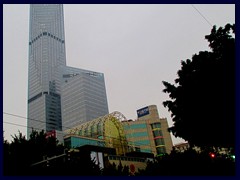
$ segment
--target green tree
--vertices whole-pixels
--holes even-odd
[[[20,132],[18,133],[20,134],[12,136],[13,140],[12,141],[9,145],[9,163],[8,161],[9,165],[8,167],[12,170],[9,171],[10,175],[24,175],[26,172],[31,160],[31,157],[29,157],[29,152],[30,152],[28,148],[28,142],[25,136]]]
[[[4,174],[7,175],[25,175],[29,174],[29,169],[32,164],[43,160],[44,157],[50,157],[54,155],[63,154],[64,150],[64,148],[62,145],[58,145],[58,140],[54,137],[52,137],[46,138],[46,133],[45,135],[44,131],[38,132],[33,130],[28,141],[26,138],[20,131],[18,135],[16,135],[12,136],[13,139],[11,143],[4,141]]]
[[[3,165],[4,163],[3,169],[4,175],[9,175],[10,173],[10,143],[6,140],[4,140],[3,145]]]
[[[46,133],[43,130],[39,132],[33,130],[28,141],[29,149],[31,150],[30,155],[31,153],[32,159],[31,157],[33,163],[43,160],[43,157],[51,157],[55,155],[63,154],[64,150],[64,149],[63,145],[58,144],[58,141],[56,137],[46,137]]]
[[[138,176],[157,176],[161,175],[162,176],[178,176],[182,175],[187,176],[206,176],[213,175],[218,176],[235,175],[235,163],[229,159],[221,156],[216,156],[214,159],[209,156],[209,153],[203,152],[196,152],[194,149],[190,148],[182,152],[173,151],[169,154],[166,154],[160,157],[156,157],[153,161],[148,162],[145,170],[142,170],[135,174]]]
[[[165,88],[163,92],[168,93],[171,100],[168,100],[162,103],[171,113],[172,119],[174,123],[168,130],[173,133],[174,136],[183,138],[192,145],[196,145],[202,147],[234,147],[235,137],[235,110],[235,65],[235,25],[226,24],[225,28],[221,27],[216,30],[216,26],[213,27],[210,35],[205,36],[209,44],[211,51],[201,51],[197,54],[193,55],[191,60],[181,61],[181,69],[177,72],[178,76],[173,85],[163,80]]]
[[[129,170],[129,166],[125,165],[123,166],[120,160],[118,165],[116,165],[113,161],[112,165],[111,163],[107,163],[109,164],[105,167],[104,167],[102,175],[105,176],[129,176],[130,174]]]

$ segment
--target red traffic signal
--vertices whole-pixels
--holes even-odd
[[[214,153],[210,153],[210,156],[211,158],[215,158],[215,154]]]

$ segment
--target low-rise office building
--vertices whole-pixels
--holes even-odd
[[[172,149],[173,143],[172,145],[172,140],[169,132],[168,131],[168,126],[167,119],[165,118],[159,118],[158,110],[156,105],[151,105],[137,110],[138,119],[134,121],[133,120],[129,120],[125,121],[122,122],[127,139],[127,140],[131,145],[131,147],[134,147],[136,151],[153,153],[155,156],[159,156],[166,153],[170,153]]]

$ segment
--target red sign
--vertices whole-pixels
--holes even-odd
[[[46,138],[53,137],[57,138],[56,137],[56,132],[57,131],[53,130],[46,133]]]
[[[135,168],[134,164],[130,164],[130,170],[133,174],[135,172]]]

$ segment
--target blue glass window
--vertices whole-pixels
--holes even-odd
[[[138,124],[126,125],[125,124],[124,129],[128,130],[131,129],[142,129],[147,128],[147,126],[144,122],[144,124]]]
[[[165,154],[166,152],[166,150],[164,146],[162,147],[157,147],[156,150],[157,150],[157,154]]]
[[[154,137],[163,136],[162,131],[160,130],[157,130],[153,131],[153,133]]]
[[[148,134],[145,130],[145,132],[136,132],[132,133],[132,137],[144,137],[148,136]],[[131,138],[131,135],[130,136]]]
[[[159,138],[154,140],[155,142],[155,144],[156,146],[163,145],[165,144],[163,138]]]
[[[135,144],[139,146],[142,145],[150,145],[150,141],[148,140],[138,140],[140,141],[135,141]]]
[[[151,124],[152,129],[159,128],[161,128],[161,123],[155,123]]]

